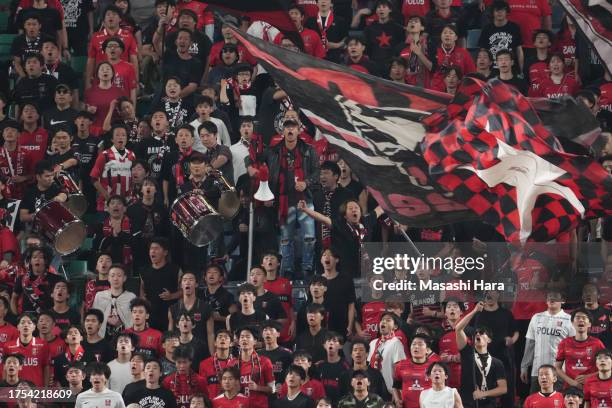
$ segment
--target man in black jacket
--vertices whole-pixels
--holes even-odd
[[[269,185],[274,194],[279,216],[279,223],[281,230],[281,240],[280,247],[282,258],[281,269],[283,276],[292,276],[296,280],[304,274],[309,275],[313,270],[313,266],[315,239],[315,221],[302,212],[297,211],[297,205],[299,201],[304,200],[309,208],[313,209],[313,191],[319,187],[319,161],[314,148],[299,139],[299,123],[291,118],[283,122],[283,141],[265,152],[265,159],[270,171]],[[302,268],[301,273],[294,272],[294,241],[297,224],[299,224],[302,237]]]

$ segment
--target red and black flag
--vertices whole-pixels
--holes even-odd
[[[467,77],[462,83],[457,96],[445,110],[431,116],[424,121],[429,130],[421,145],[432,177],[442,186],[498,230],[509,241],[550,241],[561,233],[575,228],[581,219],[600,217],[612,213],[612,176],[592,158],[564,153],[554,135],[545,127],[531,103],[517,91],[498,80],[493,80],[487,83]]]
[[[204,2],[211,6],[238,16],[249,16],[252,21],[260,20],[270,24],[282,31],[289,32],[296,31],[296,27],[289,17],[288,12],[290,1],[286,0],[207,0]]]
[[[454,201],[451,193],[444,191],[431,182],[427,165],[418,151],[419,145],[426,132],[420,121],[436,110],[444,108],[450,101],[449,95],[395,83],[354,71],[346,67],[280,48],[235,30],[234,34],[289,96],[293,102],[337,149],[340,155],[357,175],[369,192],[391,217],[401,223],[416,227],[442,225],[476,217],[467,207]]]

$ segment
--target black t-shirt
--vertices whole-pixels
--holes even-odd
[[[392,58],[396,47],[404,41],[404,37],[405,35],[403,27],[395,21],[392,20],[384,24],[376,22],[367,27],[364,32],[365,39],[367,43],[366,52],[373,61],[386,63]]]
[[[86,338],[80,343],[84,349],[84,353],[82,361],[86,363],[95,362],[100,362],[107,363],[115,358],[113,349],[109,341],[103,338],[99,341],[95,343],[89,343]]]
[[[257,310],[251,315],[245,315],[240,311],[231,314],[229,319],[230,327],[231,331],[235,333],[239,328],[246,326],[253,327],[259,329],[262,323],[266,321],[268,317],[262,310]]]
[[[14,95],[16,102],[20,104],[29,103],[35,103],[43,112],[53,106],[54,90],[59,81],[54,77],[47,74],[43,74],[36,78],[25,77],[19,80],[15,86]]]
[[[31,8],[26,8],[19,12],[17,16],[16,23],[17,27],[23,27],[24,22],[31,16],[37,16],[41,24],[41,32],[51,37],[57,37],[57,31],[61,30],[62,26],[62,22],[61,15],[58,9],[48,7],[41,9],[30,7]]]
[[[194,336],[190,342],[186,343],[181,343],[181,345],[186,345],[190,347],[193,351],[192,367],[197,368],[199,367],[201,361],[211,356],[208,348],[207,341],[202,340]]]
[[[43,127],[51,132],[55,129],[61,128],[62,129],[73,129],[75,120],[77,116],[78,112],[74,109],[69,107],[69,108],[63,110],[59,110],[55,104],[43,114],[44,119],[44,123]],[[72,134],[72,130],[70,133]]]
[[[335,406],[342,396],[340,393],[340,379],[344,372],[350,369],[350,365],[344,360],[340,358],[340,361],[335,363],[331,363],[325,360],[321,361],[316,364],[317,371],[319,374],[319,379],[323,382],[327,397],[329,397],[332,401],[332,405]]]
[[[494,61],[497,53],[502,50],[509,50],[516,53],[516,48],[522,45],[522,40],[520,28],[516,23],[511,22],[507,22],[504,26],[498,27],[493,24],[489,24],[484,27],[479,38],[479,47],[489,49],[493,55]]]
[[[26,190],[20,209],[26,209],[29,213],[33,213],[39,208],[47,202],[51,200],[58,195],[61,191],[59,186],[55,183],[53,183],[50,188],[44,191],[38,189],[37,185],[32,186]]]
[[[510,311],[500,306],[496,311],[488,311],[484,310],[476,315],[474,319],[474,327],[488,327],[495,335],[488,347],[489,352],[495,357],[502,359],[507,358],[507,348],[505,344],[505,337],[512,337],[513,333],[517,330],[514,318]]]
[[[179,267],[171,263],[165,263],[167,264],[158,270],[150,266],[141,270],[140,274],[141,278],[144,283],[144,289],[146,297],[151,304],[152,308],[150,315],[150,326],[164,332],[168,328],[168,323],[167,319],[169,307],[176,301],[164,301],[158,296],[166,289],[172,293],[178,291],[178,285]]]
[[[290,350],[283,347],[277,347],[276,349],[272,350],[261,349],[257,351],[259,354],[269,358],[272,363],[272,368],[276,384],[283,383],[285,379],[286,371],[293,362],[292,352]]]
[[[272,403],[272,408],[314,408],[315,404],[313,400],[302,393],[300,393],[292,400],[290,400],[286,397],[277,400]]]
[[[141,141],[135,146],[134,151],[137,158],[145,161],[149,164],[151,171],[151,176],[157,179],[159,179],[161,172],[163,159],[164,155],[170,151],[170,141],[151,136]]]
[[[184,305],[182,300],[174,304],[170,308],[170,312],[175,326],[178,322],[181,314],[185,313],[189,313],[195,326],[193,330],[194,336],[206,342],[207,342],[207,330],[206,323],[212,315],[212,310],[209,304],[200,299],[197,299],[195,304],[191,309],[187,310]],[[192,366],[197,367],[193,363]]]
[[[81,321],[80,314],[71,308],[67,312],[61,313],[52,310],[52,313],[55,319],[55,325],[63,331],[67,330],[70,325],[80,325]]]
[[[144,380],[138,380],[140,381],[132,382],[126,385],[122,393],[122,397],[124,401],[126,401],[133,398],[133,394],[137,393],[143,389],[144,389],[146,385],[146,381]]]
[[[142,408],[177,408],[176,399],[172,392],[162,387],[155,389],[150,389],[143,387],[128,395],[125,395],[124,401],[126,405],[133,403],[137,404]]]
[[[23,297],[23,304],[22,308],[23,312],[32,311],[39,313],[44,310],[50,309],[53,304],[51,297],[51,291],[56,282],[62,280],[62,277],[54,273],[45,273],[45,277],[37,278],[28,271],[28,275],[17,277],[14,289],[14,293]]]
[[[197,30],[195,30],[192,35],[192,44],[189,50],[189,52],[193,57],[198,59],[204,66],[209,56],[212,44],[207,35]],[[178,33],[177,31],[167,34],[165,44],[165,49],[172,52],[176,52],[177,48],[175,43]],[[143,42],[144,44],[144,37]]]
[[[171,51],[167,50],[164,54],[163,61],[163,76],[164,80],[169,77],[173,76],[178,77],[181,81],[181,86],[185,87],[191,83],[200,84],[204,70],[203,64],[198,59],[193,57],[187,60],[180,58],[176,51]]]
[[[335,331],[343,335],[346,334],[348,323],[348,307],[350,303],[355,303],[356,299],[355,288],[352,276],[346,272],[341,272],[333,279],[327,279],[327,290],[325,296],[325,300],[324,304],[329,316],[328,325],[328,329]]]
[[[94,164],[97,157],[99,139],[91,135],[84,139],[77,136],[73,138],[72,148],[75,153],[75,157],[79,162],[79,166],[82,180],[85,178],[89,179],[89,174]]]
[[[472,345],[467,345],[460,351],[461,361],[461,380],[460,395],[465,404],[472,406],[474,402],[472,395],[477,386],[479,389],[482,382],[483,376],[479,368],[476,367],[475,358],[475,350]],[[491,365],[486,376],[486,385],[488,391],[497,387],[497,381],[506,379],[504,365],[498,358],[491,357]],[[495,398],[486,398],[478,401],[479,408],[487,407],[491,407],[495,406]]]
[[[76,159],[75,151],[71,149],[66,152],[61,154],[57,153],[53,154],[48,154],[51,152],[47,151],[45,155],[45,159],[49,161],[53,166],[63,163],[68,160],[72,159]],[[78,160],[76,165],[64,170],[64,172],[69,174],[77,184],[80,179],[79,162],[78,164]]]
[[[385,400],[389,400],[391,399],[383,377],[380,371],[371,367],[368,365],[366,371],[370,384],[368,388],[368,392],[381,396]],[[344,396],[352,392],[351,380],[352,380],[353,369],[350,369],[342,373],[340,380],[340,395]]]
[[[445,18],[439,15],[438,11],[434,9],[430,10],[425,17],[426,23],[426,29],[425,31],[428,35],[428,49],[433,50],[437,49],[440,43],[440,36],[444,26],[448,24],[454,24],[457,26],[459,38],[466,37],[466,29],[464,23],[463,13],[459,7],[454,7],[450,9],[450,14],[448,18]]]
[[[190,156],[184,156],[180,151],[177,150],[171,151],[164,155],[164,157],[162,161],[161,178],[169,183],[169,190],[168,195],[171,204],[176,196],[177,183],[181,184],[188,180],[190,175],[189,165],[189,161],[185,159]],[[179,166],[176,165],[180,162],[180,174],[177,174]],[[179,178],[180,175],[183,178]]]
[[[325,30],[327,41],[332,42],[341,42],[348,35],[349,27],[345,19],[338,15],[334,14],[331,26]],[[324,22],[322,17],[322,26],[319,26],[317,18],[313,17],[306,22],[305,27],[316,31],[323,40],[322,28],[326,27],[328,15]],[[345,51],[341,48],[336,49],[328,49],[327,53],[325,58],[336,63],[340,63]]]
[[[254,304],[255,309],[263,311],[269,318],[274,320],[283,319],[287,317],[285,312],[283,308],[277,295],[267,290],[263,295],[256,297]]]
[[[505,80],[498,77],[498,79],[508,85],[512,85],[513,86],[520,92],[524,95],[527,95],[528,88],[528,84],[525,80],[520,78],[516,75],[512,75],[514,76],[509,80]]]
[[[16,36],[11,45],[11,55],[16,57],[20,57],[23,63],[23,58],[25,54],[30,53],[40,53],[42,49],[42,44],[44,40],[48,38],[48,35],[42,34],[37,37],[33,39],[30,39],[24,34]]]
[[[314,363],[315,362],[323,360],[326,356],[326,352],[323,345],[328,332],[326,329],[322,328],[314,337],[308,329],[298,336],[295,343],[297,350],[306,350],[312,355]]]
[[[52,76],[56,78],[59,83],[68,85],[72,90],[78,90],[79,86],[79,75],[73,70],[71,66],[63,62],[61,62],[55,66],[47,65],[43,68],[43,72]]]
[[[225,288],[221,286],[213,293],[209,292],[208,288],[203,288],[198,291],[198,297],[206,302],[211,308],[212,312],[218,312],[222,316],[226,316],[230,314],[229,311],[230,307],[234,304],[234,296]],[[226,327],[225,322],[215,321],[215,332]]]

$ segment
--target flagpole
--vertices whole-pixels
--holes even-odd
[[[422,254],[411,239],[403,228],[396,222],[395,223],[406,241],[411,247],[414,252],[419,256]]]
[[[247,274],[250,269],[252,264],[253,246],[253,239],[254,217],[254,210],[253,199],[251,199],[249,205],[249,215],[248,246],[247,269]]]

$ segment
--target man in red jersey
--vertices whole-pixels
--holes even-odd
[[[66,344],[63,338],[55,333],[56,321],[51,311],[42,311],[39,315],[36,325],[37,327],[39,337],[46,342],[48,350],[50,370],[50,380],[53,380],[53,367],[55,358],[64,353],[66,348]]]
[[[264,282],[264,288],[277,296],[287,317],[287,322],[283,325],[280,333],[279,342],[282,343],[290,342],[296,335],[296,317],[293,307],[292,290],[293,288],[290,280],[280,276],[279,272],[280,264],[280,256],[274,252],[268,252],[263,255],[262,260],[262,266],[266,273],[266,279]]]
[[[595,358],[597,370],[597,374],[587,379],[584,385],[584,408],[599,408],[612,406],[612,351],[608,349],[604,349],[595,354]]]
[[[547,0],[508,0],[510,8],[509,20],[519,25],[521,32],[521,36],[525,43],[524,48],[532,48],[533,44],[530,40],[534,31],[540,28],[543,28],[548,30],[552,29],[552,10]]]
[[[133,64],[136,74],[138,80],[138,63],[137,46],[136,41],[133,35],[129,30],[125,30],[120,27],[122,13],[120,9],[114,5],[110,5],[106,9],[103,16],[103,26],[101,30],[93,34],[89,43],[89,47],[85,73],[85,88],[88,89],[91,87],[94,74],[94,68],[101,62],[106,60],[103,45],[106,40],[111,37],[120,37],[125,46],[124,50],[121,56],[122,59]]]
[[[46,386],[49,382],[50,373],[49,370],[49,352],[48,347],[45,341],[32,335],[36,326],[36,319],[34,315],[30,313],[23,313],[17,320],[17,327],[19,332],[19,336],[16,340],[2,344],[2,355],[19,354],[23,355],[23,365],[20,374],[21,379],[33,382],[36,386],[41,387]]]
[[[192,397],[197,394],[206,393],[207,389],[205,379],[193,371],[191,367],[193,356],[193,349],[187,345],[180,345],[173,351],[173,357],[176,367],[176,371],[165,378],[162,383],[163,387],[170,390],[176,398],[176,403],[179,408],[188,408]]]
[[[137,74],[134,67],[131,63],[120,58],[125,49],[125,45],[121,38],[115,36],[105,40],[102,47],[108,60],[112,65],[116,75],[113,78],[113,82],[116,87],[124,91],[124,96],[128,97],[134,106],[136,106],[136,94],[138,86],[137,79]]]
[[[439,361],[439,358],[435,355],[429,357],[431,350],[429,345],[430,341],[429,336],[422,334],[416,334],[412,339],[410,346],[410,357],[397,363],[394,368],[393,383],[393,400],[396,406],[407,408],[419,408],[419,394],[424,390],[431,387],[431,381],[426,374],[427,368],[429,364],[435,361]]]
[[[455,331],[455,326],[460,319],[463,311],[463,303],[455,298],[447,298],[444,303],[444,311],[446,319],[443,323],[443,328],[446,332],[439,340],[438,344],[440,355],[440,359],[447,364],[450,371],[450,375],[448,381],[449,386],[458,389],[461,383],[461,367],[459,350],[457,346]]]
[[[126,127],[122,125],[115,125],[111,130],[113,146],[109,149],[102,151],[97,158],[90,174],[94,186],[98,193],[97,211],[104,211],[104,206],[105,202],[111,195],[118,194],[125,196],[129,193],[131,181],[131,168],[132,162],[136,160],[134,153],[126,148],[128,131]]]
[[[138,346],[135,352],[144,354],[148,357],[156,358],[161,352],[161,332],[148,326],[148,321],[150,314],[150,304],[146,299],[136,298],[130,302],[130,309],[132,318],[133,326],[125,331],[133,333],[139,337]]]
[[[214,344],[215,350],[212,356],[202,361],[199,366],[199,375],[203,377],[207,384],[207,394],[212,398],[218,395],[222,392],[222,373],[225,368],[233,366],[237,361],[230,355],[230,349],[232,342],[232,335],[230,331],[226,330],[219,330],[216,334]],[[238,380],[238,392],[240,391],[239,382]]]
[[[371,301],[362,304],[358,311],[355,324],[357,336],[367,341],[370,341],[378,336],[379,329],[378,325],[383,314],[387,309],[386,301],[382,300],[383,292],[379,291],[373,289],[372,282],[370,282],[372,290],[369,297]],[[373,275],[370,279],[371,281],[375,279],[376,275]]]
[[[212,398],[212,404],[213,408],[249,408],[249,399],[240,392],[240,372],[237,367],[225,367],[221,374],[221,385],[223,392]]]
[[[28,182],[33,178],[33,166],[35,162],[30,151],[27,146],[21,146],[18,141],[20,134],[21,126],[18,122],[11,120],[7,120],[2,123],[3,128],[2,135],[4,142],[3,146],[0,150],[0,170],[1,174],[9,178],[7,185],[9,189],[9,197],[15,199],[22,199]]]
[[[591,376],[597,371],[594,357],[596,352],[605,348],[604,344],[597,338],[589,335],[589,330],[592,325],[592,314],[586,309],[581,308],[574,311],[571,315],[571,320],[576,332],[575,336],[566,338],[561,341],[558,346],[555,365],[557,374],[567,385],[575,387],[582,388],[586,379]]]
[[[304,27],[305,17],[304,9],[300,6],[296,5],[291,5],[289,11],[289,15],[301,37],[304,45],[304,51],[305,53],[318,58],[325,58],[326,54],[326,50],[320,37],[316,31]],[[273,40],[277,44],[279,45],[284,35],[280,34]]]
[[[259,355],[255,350],[255,345],[259,334],[256,329],[249,327],[244,327],[238,331],[238,344],[240,348],[240,356],[237,365],[240,371],[240,380],[242,392],[249,400],[249,408],[268,408],[268,396],[274,391],[274,379],[271,361],[267,357]]]
[[[528,396],[524,403],[524,408],[553,408],[560,407],[563,403],[564,399],[563,395],[554,389],[555,384],[557,381],[557,375],[555,374],[555,370],[553,366],[548,364],[546,364],[539,367],[538,372],[538,382],[540,387],[539,391]]]
[[[579,408],[583,405],[584,397],[583,391],[575,387],[571,387],[563,392],[564,396],[564,408]]]
[[[222,64],[221,55],[222,50],[226,44],[231,44],[236,45],[238,51],[239,63],[247,63],[252,66],[258,63],[242,44],[238,43],[237,39],[233,34],[231,24],[224,22],[221,28],[222,40],[213,44],[209,54],[209,62],[208,60],[209,67],[214,67]],[[226,18],[226,21],[231,21]]]
[[[18,144],[31,152],[31,158],[35,163],[44,159],[48,146],[48,142],[49,136],[47,130],[39,126],[40,118],[39,108],[33,103],[28,102],[21,105],[20,115],[20,119],[22,126],[21,133],[18,139]]]
[[[0,344],[1,344],[15,340],[19,335],[17,328],[5,320],[7,315],[10,310],[10,305],[8,300],[4,297],[0,297]]]

